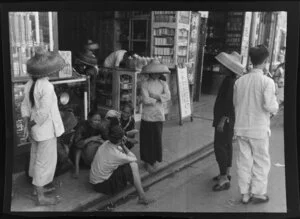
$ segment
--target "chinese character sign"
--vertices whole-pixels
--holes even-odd
[[[183,118],[187,117],[191,115],[191,108],[190,95],[188,79],[187,72],[187,67],[183,68],[177,68],[178,86],[179,99],[181,118]]]

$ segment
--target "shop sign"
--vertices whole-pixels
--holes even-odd
[[[241,54],[243,58],[242,63],[245,67],[247,63],[248,56],[250,33],[251,20],[252,16],[252,12],[247,12],[245,13],[244,26],[243,35],[242,39],[241,50]]]
[[[188,80],[188,76],[187,67],[181,68],[177,67],[177,77],[178,91],[179,103],[180,121],[180,125],[182,125],[182,119],[186,118],[190,116],[192,121],[191,103],[190,98],[190,93]]]

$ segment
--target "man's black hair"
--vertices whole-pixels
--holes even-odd
[[[269,56],[270,54],[267,47],[263,45],[258,45],[258,46],[250,48],[249,53],[250,58],[253,65],[259,65],[263,63]]]

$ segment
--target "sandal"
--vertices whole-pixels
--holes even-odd
[[[143,205],[147,205],[154,202],[155,200],[154,199],[150,199],[144,198],[143,199],[139,198],[138,203],[139,204]]]
[[[265,203],[269,201],[269,197],[267,195],[263,195],[264,198],[256,197],[254,196],[252,199],[252,203],[254,204]]]
[[[218,181],[220,177],[220,175],[216,176],[211,179],[214,181]],[[228,175],[227,177],[230,182],[231,180],[231,175]]]
[[[214,191],[219,191],[228,190],[230,187],[230,182],[227,182],[221,185],[219,184],[214,185],[212,189]]]

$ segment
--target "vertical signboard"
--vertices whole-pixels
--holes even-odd
[[[244,26],[242,38],[241,49],[241,54],[243,58],[242,60],[242,64],[245,66],[246,66],[248,58],[249,43],[250,37],[250,31],[252,15],[252,12],[247,12],[245,13]]]
[[[189,65],[188,66],[188,76],[189,84],[194,84],[195,70],[197,61],[198,43],[199,28],[200,18],[200,14],[196,12],[192,12],[191,16],[190,31],[189,49],[188,60]]]
[[[191,117],[191,121],[193,120],[192,115],[191,106],[190,95],[188,79],[187,72],[187,67],[181,68],[177,67],[177,79],[178,89],[179,105],[180,121],[180,125],[182,125],[182,121],[184,118]]]

